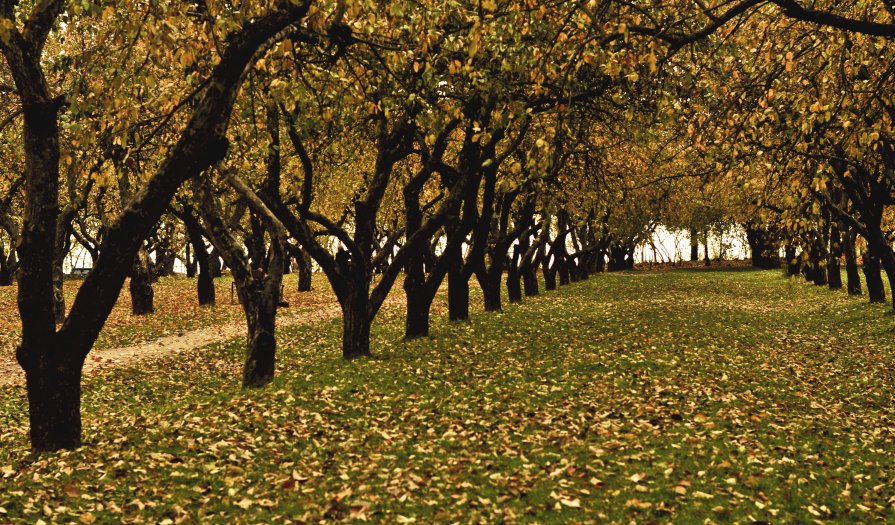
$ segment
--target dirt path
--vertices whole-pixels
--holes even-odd
[[[93,375],[106,369],[132,365],[141,362],[190,350],[245,335],[246,327],[244,323],[230,323],[167,336],[153,341],[124,347],[93,351],[88,355],[84,368],[85,373]],[[297,309],[293,311],[283,311],[277,315],[277,327],[281,328],[294,325],[321,322],[338,317],[341,313],[340,307],[336,304],[322,307]],[[24,371],[16,364],[2,364],[0,368],[0,386],[24,384]]]

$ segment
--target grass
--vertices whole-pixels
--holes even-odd
[[[895,410],[892,387],[895,373],[894,318],[887,307],[783,278],[778,273],[731,270],[606,274],[512,306],[500,314],[476,313],[470,323],[451,324],[436,318],[430,339],[402,342],[402,311],[394,306],[383,311],[372,336],[376,358],[346,363],[339,358],[339,322],[293,327],[280,332],[279,375],[271,387],[255,391],[239,390],[240,340],[201,349],[191,354],[89,378],[84,387],[85,448],[35,457],[27,451],[23,389],[0,389],[0,522],[280,523],[364,519],[375,522],[700,523],[895,521]]]

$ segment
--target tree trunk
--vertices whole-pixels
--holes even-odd
[[[862,287],[857,262],[855,247],[855,234],[847,231],[843,238],[843,251],[845,255],[847,282],[847,290],[850,295],[862,295]]]
[[[298,290],[301,292],[307,292],[312,290],[312,260],[309,254],[303,250],[301,252],[301,257],[296,259],[298,266]]]
[[[222,277],[222,271],[223,271],[221,259],[216,249],[211,252],[209,257],[211,269],[211,273],[213,278],[218,278]]]
[[[195,259],[191,257],[191,242],[187,241],[185,248],[185,258],[184,262],[186,270],[186,278],[192,278],[196,277],[197,265]]]
[[[842,255],[842,240],[839,228],[836,223],[831,223],[830,226],[829,250],[827,260],[826,268],[828,285],[830,289],[837,290],[843,287],[840,268],[840,259]]]
[[[0,286],[4,287],[13,285],[13,271],[16,264],[15,253],[14,247],[7,256],[2,245],[0,245]]]
[[[449,271],[448,276],[448,295],[449,317],[450,321],[464,321],[469,319],[469,283],[463,271],[459,269]]]
[[[424,261],[425,245],[413,251],[406,265],[406,275],[403,285],[406,298],[405,339],[411,339],[429,336],[429,312],[434,294],[430,298],[426,285],[425,265]],[[412,216],[409,221],[418,229],[418,222]]]
[[[405,328],[405,337],[407,340],[429,336],[430,313],[431,307],[435,294],[429,294],[427,288],[423,286],[410,290],[406,290],[407,306]]]
[[[73,449],[81,446],[81,430],[80,407],[81,390],[80,379],[84,360],[64,357],[42,357],[39,362],[29,363],[24,360],[26,355],[39,355],[35,352],[24,352],[19,348],[19,361],[26,373],[26,382],[29,407],[30,436],[32,447],[35,451],[52,451],[62,449]]]
[[[275,369],[275,356],[276,350],[275,327],[276,311],[279,300],[278,293],[268,293],[264,288],[263,283],[255,281],[252,285],[255,289],[250,292],[251,297],[243,302],[248,328],[246,358],[243,370],[243,386],[247,388],[256,388],[265,386],[273,380]]]
[[[881,259],[882,265],[885,270],[890,287],[892,299],[892,306],[895,311],[895,253],[887,244],[883,249]]]
[[[485,312],[498,312],[502,310],[501,291],[501,287],[502,267],[500,270],[483,272],[484,274],[480,280],[480,284],[483,292],[484,308]],[[494,265],[498,263],[496,261],[492,263],[492,270]]]
[[[367,306],[368,302],[367,291],[355,285],[350,289],[346,303],[342,305],[343,319],[343,358],[348,359],[370,356],[370,333],[371,323]]]
[[[699,262],[699,248],[698,233],[694,228],[690,232],[690,260],[693,262]]]
[[[709,233],[707,229],[704,236],[705,243],[704,256],[705,254],[704,265],[707,267],[709,267],[711,263],[709,243]]]
[[[551,256],[549,255],[544,258],[542,265],[542,271],[545,283],[545,289],[548,291],[553,291],[557,289],[557,272],[555,268],[550,266],[550,262]]]
[[[811,254],[811,281],[817,286],[825,286],[828,284],[827,279],[827,274],[825,270],[825,262],[827,258],[822,255],[816,248]]]
[[[514,249],[513,256],[509,264],[507,274],[507,281],[506,285],[507,289],[509,302],[512,304],[517,304],[522,302],[522,293],[521,276],[519,270],[519,265],[521,257],[519,244]]]
[[[64,255],[56,258],[53,265],[53,287],[54,309],[54,313],[56,324],[61,324],[65,319],[66,308],[63,284],[64,284],[63,261]]]
[[[881,275],[880,261],[878,257],[869,252],[864,254],[864,262],[863,269],[867,285],[869,299],[871,303],[882,303],[886,301],[885,292]]]
[[[569,268],[569,260],[565,257],[557,257],[557,271],[559,278],[559,285],[564,286],[570,284],[571,278]]]
[[[194,253],[194,261],[198,266],[197,294],[199,305],[214,305],[216,301],[212,262],[202,235],[202,230],[199,222],[190,208],[184,209],[183,219],[189,238],[192,249]]]
[[[796,248],[791,245],[787,245],[784,250],[787,264],[786,269],[786,273],[788,277],[791,277],[799,275],[801,271],[801,262],[799,257],[797,257]]]
[[[531,262],[523,267],[522,275],[524,291],[525,296],[530,297],[539,295],[539,284],[537,276],[537,270],[539,258],[543,257],[543,247],[539,251],[539,255],[535,258],[534,262]]]
[[[131,296],[132,308],[133,315],[143,315],[152,313],[154,310],[153,298],[154,300],[154,293],[152,288],[151,273],[148,254],[144,248],[141,248],[136,257],[133,265],[129,288]]]

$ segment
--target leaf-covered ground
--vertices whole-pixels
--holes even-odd
[[[126,283],[113,310],[100,335],[95,348],[101,351],[156,340],[160,337],[220,324],[244,323],[244,316],[240,306],[235,301],[231,302],[231,279],[227,277],[215,280],[217,304],[213,307],[199,306],[197,302],[196,280],[178,276],[160,278],[153,286],[156,313],[142,316],[131,315],[130,298]],[[16,304],[17,286],[0,287],[0,366],[14,364],[15,349],[21,335],[20,320]],[[301,293],[297,292],[296,275],[288,275],[284,281],[284,298],[293,308],[314,307],[335,302],[325,278],[321,275],[315,276],[313,293]],[[82,279],[67,279],[64,284],[66,306],[70,308]]]
[[[403,343],[401,308],[387,308],[373,333],[376,358],[346,363],[339,358],[339,323],[292,327],[281,332],[280,375],[270,388],[248,392],[238,389],[240,341],[219,345],[133,369],[122,369],[87,381],[83,392],[86,448],[36,457],[27,451],[23,389],[10,387],[0,390],[0,522],[280,523],[365,519],[373,522],[706,523],[895,521],[895,407],[892,388],[895,371],[894,319],[887,308],[780,277],[780,273],[728,270],[600,275],[492,316],[478,312],[469,324],[434,323],[432,339]]]

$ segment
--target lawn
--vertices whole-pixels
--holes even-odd
[[[340,357],[338,321],[281,330],[278,379],[262,391],[242,391],[239,387],[241,341],[235,340],[131,369],[111,371],[84,381],[85,448],[33,457],[27,449],[23,388],[0,388],[0,522],[161,523],[263,523],[359,520],[396,523],[429,522],[645,523],[866,522],[895,520],[895,343],[895,319],[887,307],[783,278],[780,273],[737,270],[607,273],[507,308],[503,314],[476,313],[470,323],[450,324],[437,315],[430,339],[402,342],[403,317],[399,304],[387,307],[373,331],[375,358],[346,363]]]

